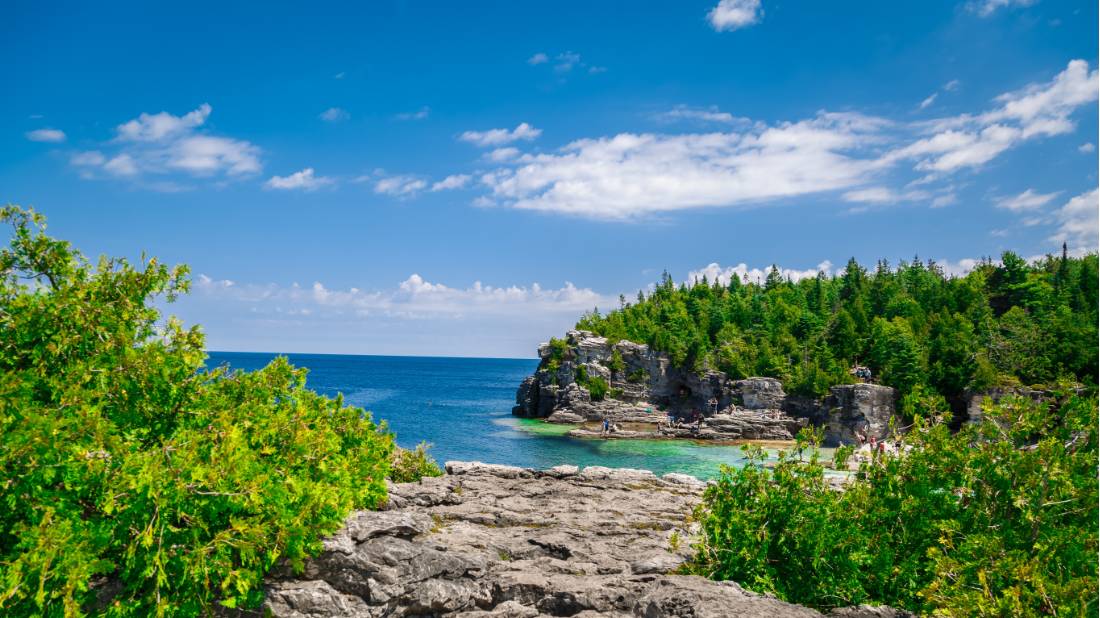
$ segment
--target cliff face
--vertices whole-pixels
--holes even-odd
[[[540,368],[519,385],[513,415],[531,418],[543,418],[552,422],[577,423],[611,420],[616,423],[654,423],[665,420],[667,414],[689,420],[696,412],[704,417],[696,430],[669,429],[665,435],[701,439],[791,439],[803,425],[824,425],[826,444],[854,443],[857,430],[868,437],[886,438],[896,396],[893,388],[871,384],[836,385],[824,401],[788,395],[778,379],[761,377],[733,380],[720,371],[692,372],[673,366],[665,354],[651,350],[648,346],[626,341],[612,343],[587,331],[568,331],[563,346],[540,345]],[[597,379],[607,384],[609,393],[601,401],[593,401],[591,383]],[[627,432],[619,437],[640,437]]]

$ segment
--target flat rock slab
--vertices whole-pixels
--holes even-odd
[[[308,562],[303,573],[278,572],[268,580],[264,613],[285,618],[416,616],[496,617],[575,616],[712,617],[733,616],[777,618],[821,616],[817,611],[744,590],[735,583],[672,574],[689,556],[692,531],[684,521],[699,500],[705,484],[689,476],[674,474],[658,477],[647,471],[561,466],[544,471],[467,462],[449,462],[446,475],[416,483],[391,485],[388,510],[352,513],[344,529],[325,541],[323,554]],[[865,608],[849,608],[847,616],[891,616],[895,614],[861,613]]]

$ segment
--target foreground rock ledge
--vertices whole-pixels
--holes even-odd
[[[733,582],[714,582],[700,577],[669,574],[690,556],[690,533],[684,519],[699,500],[705,485],[692,477],[672,473],[660,478],[648,471],[589,467],[561,466],[543,471],[479,463],[447,462],[447,475],[417,483],[391,485],[387,510],[354,512],[340,532],[325,541],[323,554],[307,563],[304,573],[279,572],[268,582],[264,613],[278,617],[383,616],[456,616],[465,617],[606,616],[681,617],[756,616],[772,618],[821,616],[816,611],[744,590]],[[901,616],[888,608],[846,608],[845,616]]]

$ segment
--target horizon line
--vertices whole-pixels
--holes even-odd
[[[538,360],[538,357],[467,356],[439,355],[395,354],[373,354],[329,352],[285,352],[242,350],[220,350],[204,349],[208,355],[213,353],[226,354],[259,354],[280,356],[299,355],[344,356],[363,356],[397,358],[423,358],[456,359],[501,360]]]

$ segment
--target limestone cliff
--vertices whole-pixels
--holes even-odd
[[[855,443],[855,433],[882,438],[888,436],[896,395],[893,388],[871,384],[836,385],[825,400],[815,400],[786,394],[779,379],[760,377],[735,380],[716,370],[693,371],[673,366],[667,355],[630,341],[613,342],[587,331],[569,331],[561,344],[539,346],[540,365],[535,374],[525,379],[518,389],[513,415],[565,423],[599,422],[606,418],[618,424],[643,423],[654,424],[671,416],[689,420],[697,414],[703,416],[697,427],[667,428],[661,436],[700,439],[792,439],[801,427],[809,425],[825,426],[826,444]],[[597,381],[606,385],[608,393],[598,401],[592,396],[592,384]],[[613,437],[644,437],[650,433],[627,430]],[[594,432],[582,429],[572,433],[583,436]]]

